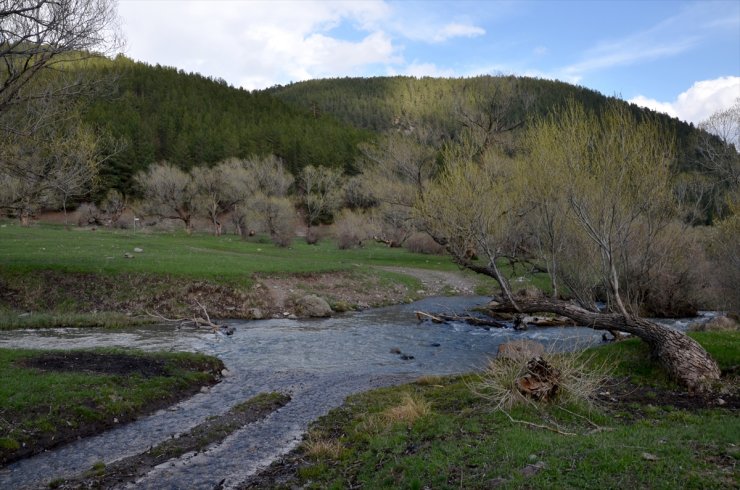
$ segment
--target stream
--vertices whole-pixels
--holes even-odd
[[[499,344],[517,339],[537,340],[556,350],[573,350],[600,342],[602,333],[586,328],[531,328],[525,332],[508,329],[485,329],[457,323],[444,324],[418,323],[414,315],[415,310],[462,313],[486,302],[488,297],[430,297],[414,303],[356,312],[318,320],[275,319],[247,322],[230,322],[237,330],[229,337],[208,332],[153,325],[110,331],[87,329],[24,330],[0,332],[0,347],[56,349],[103,347],[130,347],[151,351],[194,351],[220,357],[228,368],[228,374],[221,383],[178,404],[96,436],[84,439],[12,464],[0,470],[0,488],[42,488],[55,478],[76,476],[100,461],[107,463],[142,452],[164,440],[185,432],[210,416],[223,414],[233,406],[261,392],[279,391],[291,394],[292,400],[285,406],[261,420],[234,432],[221,443],[203,452],[187,454],[157,467],[127,488],[187,489],[211,489],[222,482],[224,488],[231,488],[297,445],[309,423],[342,403],[348,395],[373,388],[409,382],[423,375],[445,375],[480,370],[496,352]],[[669,322],[676,327],[684,330],[689,320]],[[398,351],[412,358],[404,360]]]

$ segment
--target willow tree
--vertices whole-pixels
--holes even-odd
[[[523,313],[550,312],[566,316],[583,325],[602,330],[628,332],[644,340],[671,375],[691,389],[701,389],[720,375],[718,366],[698,343],[682,333],[641,318],[630,304],[620,281],[620,273],[637,254],[631,247],[638,233],[645,248],[636,252],[650,254],[650,247],[668,223],[673,209],[669,168],[673,158],[672,141],[658,125],[649,120],[636,120],[625,105],[615,103],[599,114],[590,113],[572,101],[559,112],[535,122],[527,135],[528,153],[505,166],[484,161],[479,164],[450,161],[442,177],[419,206],[421,213],[459,264],[495,278],[501,286],[502,297],[491,305],[491,310]],[[539,259],[558,266],[551,273],[566,283],[577,301],[565,301],[554,298],[513,297],[507,279],[496,266],[496,260],[504,256],[519,213],[530,215],[531,232],[550,247],[541,247]],[[480,245],[485,245],[485,265],[466,260],[458,243],[472,238]],[[606,291],[606,309],[596,308],[596,293]],[[554,232],[559,232],[558,238],[547,237]]]

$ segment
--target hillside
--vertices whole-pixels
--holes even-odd
[[[137,191],[132,184],[132,176],[152,163],[167,160],[184,169],[212,164],[228,157],[274,154],[283,159],[294,174],[308,164],[338,167],[349,173],[360,171],[358,143],[372,140],[380,131],[399,130],[424,134],[426,141],[437,147],[458,137],[468,117],[489,112],[514,129],[514,137],[532,118],[547,114],[569,99],[576,99],[588,108],[599,109],[615,99],[589,89],[557,81],[511,76],[460,78],[375,77],[313,80],[252,92],[232,87],[222,81],[168,67],[146,65],[120,57],[89,67],[116,81],[113,93],[94,99],[86,113],[87,121],[120,141],[122,149],[114,153],[102,166],[96,197],[101,198],[109,188],[116,188],[128,195]],[[645,117],[657,118],[677,140],[676,172],[705,172],[698,148],[699,141],[707,139],[705,134],[691,125],[665,115],[631,105],[630,110]]]
[[[558,81],[516,76],[481,76],[469,78],[398,77],[346,78],[311,80],[272,88],[267,91],[289,104],[324,114],[328,113],[357,128],[381,131],[397,128],[426,127],[444,138],[455,138],[467,114],[488,106],[494,101],[502,109],[506,110],[510,121],[525,121],[533,117],[545,115],[570,98],[577,100],[588,108],[599,109],[613,99],[596,91]],[[671,117],[631,104],[631,109],[636,113],[658,118],[667,130],[675,133],[679,148],[679,168],[683,170],[696,167],[696,142],[699,132],[694,126]]]
[[[117,80],[115,91],[93,101],[86,114],[86,121],[123,141],[123,149],[106,161],[102,169],[99,187],[102,193],[112,186],[128,194],[132,191],[132,175],[154,162],[167,160],[185,169],[204,164],[209,165],[228,157],[274,154],[282,158],[290,170],[295,171],[310,163],[345,168],[355,160],[357,143],[369,139],[370,133],[339,122],[329,115],[320,116],[276,98],[265,92],[251,92],[229,86],[225,82],[171,68],[134,62],[122,56],[112,61],[97,65],[94,69]]]

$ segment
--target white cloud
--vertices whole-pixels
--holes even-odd
[[[486,31],[480,27],[468,24],[456,23],[451,23],[441,27],[430,39],[434,42],[443,42],[449,39],[457,37],[466,37],[470,38],[478,36],[484,35]]]
[[[640,95],[629,100],[629,102],[661,112],[665,113],[677,118],[697,124],[706,119],[713,113],[726,109],[733,105],[740,94],[740,76],[728,76],[715,79],[695,82],[689,89],[683,92],[673,101],[659,101]]]
[[[390,14],[390,7],[382,0],[329,2],[317,0],[298,2],[276,2],[254,1],[247,2],[215,1],[170,2],[166,1],[122,1],[119,7],[128,39],[128,55],[135,59],[172,66],[224,79],[231,83],[248,89],[263,88],[274,84],[325,76],[362,75],[373,64],[401,64],[400,46],[395,45],[391,37],[379,27]],[[342,36],[332,32],[340,27],[352,27]]]

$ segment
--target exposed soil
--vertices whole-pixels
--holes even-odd
[[[405,285],[388,283],[376,275],[357,272],[318,273],[283,276],[252,276],[252,287],[222,284],[188,278],[136,273],[114,275],[52,271],[37,271],[0,277],[0,305],[20,312],[35,311],[43,312],[68,311],[71,304],[77,313],[89,313],[113,311],[135,317],[151,317],[152,312],[168,317],[190,317],[202,314],[198,303],[203,304],[212,318],[254,319],[256,309],[265,317],[282,316],[286,313],[299,315],[295,307],[298,300],[306,294],[316,294],[327,300],[334,310],[338,312],[403,303],[412,298],[449,294],[473,294],[475,283],[464,275],[453,272],[404,268],[384,267],[380,269],[415,277],[422,282],[423,290],[411,291]]]
[[[147,378],[158,376],[169,376],[163,360],[117,353],[105,354],[90,352],[50,352],[38,356],[24,359],[18,363],[24,367],[40,369],[45,371],[90,372],[100,374],[124,375],[137,374]]]
[[[634,384],[627,378],[611,379],[597,397],[609,410],[616,411],[627,409],[631,417],[638,418],[645,416],[645,407],[670,407],[692,411],[713,408],[721,408],[731,410],[740,410],[740,395],[737,390],[739,379],[723,377],[723,385],[727,387],[724,392],[690,393],[683,391],[674,391],[652,386]]]
[[[378,267],[381,269],[414,277],[422,283],[424,296],[436,296],[448,294],[463,295],[470,295],[474,294],[476,285],[475,281],[461,272],[441,271],[402,267]]]
[[[276,394],[259,395],[233,408],[223,415],[211,418],[176,438],[162,442],[143,453],[116,461],[106,466],[95,467],[85,474],[73,479],[52,482],[52,487],[66,489],[99,488],[109,488],[134,481],[143,476],[157,466],[187,453],[203,451],[208,447],[218,443],[234,431],[264,417],[283,406],[291,400],[288,395]]]
[[[221,379],[221,370],[225,368],[221,361],[196,363],[190,362],[179,362],[180,366],[209,373],[210,377],[206,383],[196,384],[182,384],[175,390],[170,391],[166,397],[151,400],[137,411],[119,414],[114,421],[107,418],[103,420],[87,420],[77,427],[57,426],[53,432],[42,431],[35,433],[25,445],[17,449],[0,452],[0,466],[41,452],[78,439],[101,433],[115,426],[129,422],[139,417],[169,406],[193,395],[205,385],[213,385]],[[18,363],[23,366],[48,371],[63,371],[92,372],[97,374],[128,375],[138,373],[145,377],[166,376],[170,375],[163,360],[147,356],[136,356],[117,353],[73,352],[46,353],[36,357],[27,358]],[[23,420],[34,417],[34,413],[15,414],[6,412],[3,416],[5,422],[11,426],[18,426]],[[35,408],[39,415],[49,412],[50,406],[40,406]],[[74,407],[57,407],[61,412]],[[96,404],[90,400],[90,408],[95,408]],[[80,404],[85,405],[84,399]]]
[[[258,290],[261,286],[268,292],[271,299],[271,304],[267,311],[279,313],[286,312],[294,312],[296,303],[299,299],[307,294],[316,294],[327,300],[335,311],[345,311],[349,309],[361,309],[405,302],[412,295],[406,286],[399,284],[385,285],[381,283],[381,279],[373,275],[367,275],[354,272],[337,272],[335,273],[316,273],[286,276],[258,277]]]

